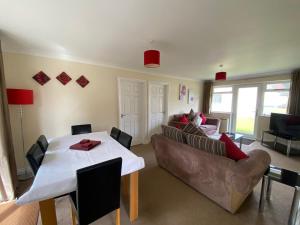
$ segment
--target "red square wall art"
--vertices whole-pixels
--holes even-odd
[[[39,72],[31,78],[33,78],[33,79],[41,85],[42,85],[42,86],[50,80],[50,76],[49,78],[43,71],[41,71]]]
[[[89,80],[88,80],[82,75],[75,81],[83,88],[89,83]]]
[[[69,81],[73,80],[71,78],[67,73],[63,72],[61,74],[56,77],[56,79],[62,83],[64,85],[66,85]]]

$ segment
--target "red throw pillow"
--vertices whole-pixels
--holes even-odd
[[[201,125],[202,125],[206,124],[206,120],[207,120],[206,116],[202,113],[201,112],[200,116],[202,119]]]
[[[189,122],[188,118],[184,115],[179,118],[179,122],[183,123],[184,124],[188,124]]]
[[[227,157],[236,161],[250,157],[247,155],[237,147],[235,143],[224,133],[223,132],[219,140],[225,143],[225,147],[227,155]]]

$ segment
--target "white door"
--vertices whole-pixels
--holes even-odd
[[[149,136],[150,136],[156,133],[161,133],[161,125],[165,123],[166,122],[167,110],[167,106],[166,102],[167,98],[166,97],[167,91],[167,87],[166,85],[154,84],[150,84],[149,96],[150,100],[149,117]]]
[[[120,104],[120,129],[125,132],[131,135],[133,138],[132,145],[142,144],[144,137],[144,123],[145,119],[144,114],[145,110],[144,109],[144,99],[145,93],[144,89],[145,87],[144,82],[139,81],[131,80],[120,79],[119,93]]]

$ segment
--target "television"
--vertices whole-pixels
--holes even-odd
[[[271,113],[269,129],[271,131],[277,135],[280,136],[280,135],[289,136],[293,138],[300,138],[300,116],[298,116],[287,114]]]

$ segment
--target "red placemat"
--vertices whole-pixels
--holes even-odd
[[[99,141],[83,139],[83,140],[78,143],[75,144],[70,146],[69,148],[75,150],[79,150],[88,151],[100,144],[101,144],[101,141]]]

